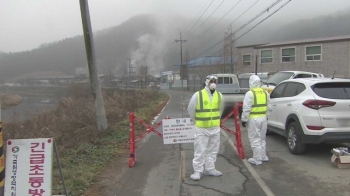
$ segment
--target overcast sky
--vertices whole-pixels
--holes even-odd
[[[49,43],[78,35],[82,35],[82,27],[79,3],[79,0],[0,0],[0,51],[7,52],[15,52],[34,49],[44,43]],[[236,18],[239,11],[245,10],[257,0],[223,0],[88,0],[93,31],[99,30],[120,24],[133,16],[146,13],[162,14],[165,18],[169,13],[187,16],[190,21],[201,15],[209,4],[212,3],[202,17],[204,19],[214,12],[212,17],[220,18],[238,2],[237,7],[225,17],[225,19]],[[341,11],[349,10],[350,4],[350,0],[293,0],[270,19],[270,22],[276,20],[288,22],[300,19],[306,19]],[[248,19],[255,15],[263,9],[277,0],[261,0],[239,21],[243,23]],[[289,0],[283,0],[276,8],[288,1]],[[184,26],[182,31],[187,31],[189,27]],[[216,12],[213,11],[218,7],[221,2],[223,2]]]

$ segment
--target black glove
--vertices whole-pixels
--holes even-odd
[[[241,123],[243,127],[246,127],[246,122],[242,121]]]

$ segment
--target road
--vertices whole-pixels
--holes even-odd
[[[350,195],[350,191],[348,187],[350,183],[350,169],[337,169],[330,161],[331,155],[330,151],[332,146],[323,145],[313,146],[304,155],[294,155],[290,154],[286,145],[285,138],[277,135],[267,136],[267,151],[270,161],[258,166],[251,166],[246,159],[240,160],[233,147],[234,136],[222,130],[221,135],[221,144],[218,158],[215,167],[224,174],[220,177],[213,177],[203,176],[200,181],[193,181],[189,178],[192,173],[193,144],[164,145],[162,139],[153,133],[137,143],[137,162],[133,168],[128,168],[125,158],[125,167],[115,179],[116,183],[113,195],[124,196],[198,196],[206,195],[210,196],[233,195],[251,196],[262,195],[305,196],[328,195],[339,196]],[[188,113],[183,111],[183,102],[186,106],[193,92],[171,91],[163,91],[171,95],[171,100],[158,117],[156,123],[168,116],[172,118],[180,118]],[[242,137],[246,158],[252,157],[252,153],[247,136],[247,131],[243,127]],[[233,118],[225,122],[225,126],[234,130]],[[184,167],[184,180],[180,180],[181,167]]]

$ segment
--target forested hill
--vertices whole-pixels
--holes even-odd
[[[95,51],[99,73],[108,73],[111,71],[117,75],[123,74],[128,69],[128,59],[130,57],[137,73],[137,66],[148,65],[150,71],[158,72],[166,67],[170,67],[175,64],[180,64],[180,43],[174,43],[174,39],[179,39],[179,33],[185,29],[183,28],[192,26],[192,19],[175,16],[169,19],[164,17],[162,18],[152,15],[140,15],[131,18],[118,26],[94,32],[94,37]],[[47,44],[43,44],[38,48],[28,51],[13,53],[0,53],[0,82],[26,74],[40,71],[51,72],[61,72],[74,76],[76,68],[87,67],[84,39],[82,35],[69,38],[60,41]],[[272,23],[268,20],[243,37],[238,41],[237,45],[244,45],[275,42],[289,40],[346,35],[350,35],[350,12],[339,12],[339,13],[318,17],[313,19],[301,20],[290,23],[286,23],[282,21]],[[218,20],[216,19],[210,19],[202,27],[198,29],[194,36],[184,37],[188,41],[184,44],[183,57],[183,62],[199,57],[198,54],[205,55],[210,55],[218,49],[222,48],[222,44],[204,54],[200,53],[208,48],[213,44],[201,45],[209,41],[216,43],[224,38],[224,33],[214,39],[212,39],[215,34],[226,27],[231,21],[222,21],[212,29],[205,31]],[[241,24],[236,24],[232,29],[237,29]],[[202,32],[206,32],[205,34],[201,35]],[[242,29],[242,33],[246,31]]]
[[[0,55],[0,77],[1,81],[5,81],[6,79],[25,74],[40,71],[58,71],[73,75],[75,74],[75,68],[87,66],[87,61],[84,41],[84,37],[82,35],[70,38],[69,38],[53,43],[42,45],[39,48],[28,51],[4,54]],[[118,26],[103,30],[94,33],[94,39],[96,56],[98,60],[98,64],[112,65],[116,65],[121,62],[126,62],[130,51],[138,47],[138,43],[137,39],[144,34],[155,34],[155,27],[152,21],[152,17],[148,15],[142,15],[140,16],[134,17]]]

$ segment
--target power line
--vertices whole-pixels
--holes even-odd
[[[217,10],[225,1],[226,0],[223,0],[216,8],[205,20],[205,21],[200,24],[200,26],[198,26],[196,30],[195,30],[191,33],[187,36],[189,36],[196,32],[210,17],[214,14]]]
[[[236,40],[240,38],[249,32],[264,21],[270,17],[286,5],[292,0],[288,0],[288,2],[287,2],[281,6],[281,7],[276,10],[271,14],[269,15],[265,18],[250,29],[248,31],[236,38]]]
[[[202,17],[204,14],[208,9],[210,7],[214,0],[211,1],[211,2],[206,9],[202,14],[192,26],[185,34],[184,36],[186,36],[192,29]]]
[[[187,33],[191,30],[200,19],[210,6],[213,2],[215,0],[211,0],[211,3],[209,4],[207,8],[197,20],[192,26],[191,29],[188,30]],[[197,13],[196,17],[193,18],[197,18],[197,17],[202,11],[205,7],[205,6],[210,0],[208,1],[207,2],[207,3],[206,2],[200,12]],[[169,49],[169,48],[174,46],[175,45],[171,45],[168,47],[164,47],[165,49]],[[164,53],[165,51],[163,50],[162,52]],[[185,30],[187,28],[186,26]],[[160,50],[162,49],[157,49]],[[187,26],[189,26],[188,24]]]
[[[269,11],[269,10],[283,0],[277,0],[277,1],[270,5],[270,6],[263,10],[258,14],[254,17],[239,28],[230,34],[235,34],[242,29],[248,25],[259,17],[266,12]],[[200,55],[215,47],[219,44],[223,42],[223,40],[222,40],[218,42],[217,43],[210,47],[200,54]],[[257,1],[249,8],[247,9],[249,9],[257,3]],[[245,12],[242,14],[241,14],[238,18],[242,16]],[[233,21],[228,27],[233,24],[234,21]],[[215,35],[212,39],[218,35],[219,34]],[[207,41],[205,44],[208,43]],[[220,34],[222,32],[221,30]],[[200,46],[199,48],[201,48]],[[197,56],[199,56],[198,54]]]
[[[234,22],[237,20],[248,11],[260,0],[258,0],[255,2],[247,9],[240,15],[229,25],[222,30],[217,34],[212,37],[213,38],[208,39],[208,41],[198,47],[199,48],[203,48],[201,47],[205,45],[212,40],[221,33]],[[223,40],[220,41],[209,48],[207,49],[203,52],[196,56],[199,56],[211,49],[219,44],[223,42]],[[277,0],[279,1],[281,0]]]
[[[202,35],[212,28],[217,24],[228,14],[243,0],[239,0],[227,13],[223,16],[213,25],[202,33],[199,35],[195,37],[198,37]]]
[[[288,0],[288,2],[287,2],[281,6],[281,7],[276,10],[271,14],[269,15],[259,22],[257,24],[247,31],[240,36],[235,39],[230,43],[232,43],[236,41],[243,36],[255,28],[264,21],[270,17],[277,12],[291,1],[292,0]],[[220,49],[220,50],[214,53],[213,55],[215,55],[222,51],[224,49]],[[216,44],[215,43],[215,47],[217,44],[223,42],[221,41]],[[205,59],[199,62],[199,63],[204,61]]]
[[[196,15],[193,19],[194,20],[190,23],[188,23],[188,24],[185,28],[186,30],[188,26],[191,26],[189,25],[195,21],[195,20],[206,6],[206,5],[209,1],[210,3],[210,1],[211,0],[207,1],[207,3],[205,3],[203,7],[201,9]]]

